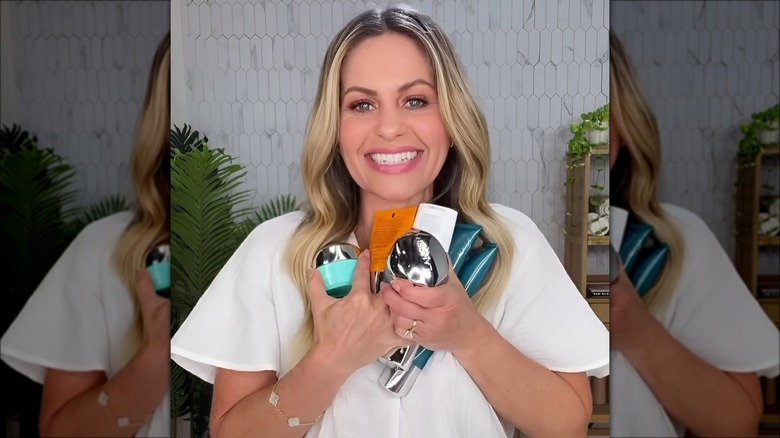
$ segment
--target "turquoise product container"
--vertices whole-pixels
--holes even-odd
[[[325,286],[326,292],[331,296],[335,298],[343,298],[350,292],[355,270],[357,263],[357,259],[349,259],[345,260],[341,260],[317,267],[320,272]]]
[[[156,293],[163,298],[170,298],[171,278],[170,246],[166,244],[154,247],[147,255],[145,262],[146,268],[149,273]]]
[[[321,273],[326,292],[331,296],[335,298],[342,298],[349,294],[351,287],[357,263],[357,258],[360,252],[359,248],[354,245],[346,243],[339,243],[327,246],[321,249],[316,256],[316,269]]]
[[[629,275],[632,283],[639,294],[641,298],[646,294],[655,282],[667,259],[669,250],[667,244],[661,244],[649,251],[645,257],[637,262],[635,267]]]
[[[448,253],[453,266],[453,271],[458,275],[481,230],[482,232],[482,227],[476,224],[458,223],[455,227],[451,241],[450,247]]]
[[[496,257],[499,249],[495,243],[486,243],[480,251],[468,258],[461,270],[461,273],[458,277],[471,298],[484,282],[486,276]]]
[[[625,272],[631,272],[636,261],[645,245],[653,230],[650,225],[641,223],[629,223],[626,228],[619,252],[624,268]]]
[[[169,259],[165,261],[146,267],[150,274],[156,291],[159,291],[170,287],[171,264]]]

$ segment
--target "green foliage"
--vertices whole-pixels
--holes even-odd
[[[249,217],[239,224],[237,230],[239,240],[242,241],[248,236],[251,231],[261,223],[271,219],[300,209],[300,206],[295,197],[289,194],[279,196],[271,200],[264,204]]]
[[[29,134],[26,130],[22,130],[20,126],[14,123],[10,129],[5,125],[1,131],[0,129],[0,159],[6,155],[18,152],[23,149],[29,149],[37,147],[37,138],[35,137],[30,138]]]
[[[296,199],[288,195],[277,198],[264,205],[251,216],[250,210],[239,207],[248,197],[249,191],[236,191],[246,174],[243,165],[233,163],[234,159],[222,149],[210,149],[206,136],[201,138],[199,133],[185,124],[183,130],[176,127],[172,131],[171,191],[172,297],[171,332],[175,333],[205,291],[239,245],[256,226],[265,221],[298,208]],[[192,436],[207,436],[212,392],[212,386],[182,369],[177,363],[171,362],[171,410],[174,419],[190,414]]]
[[[599,167],[595,170],[597,171],[596,178],[594,184],[591,184],[591,188],[599,192],[604,190],[605,186],[600,184],[601,180],[601,176],[603,173],[605,168],[603,167]]]
[[[206,141],[200,140],[197,134],[186,136],[185,141],[174,148],[171,166],[171,234],[172,256],[171,274],[172,302],[172,332],[176,331],[219,271],[235,250],[239,242],[235,238],[235,222],[247,212],[236,207],[248,197],[245,191],[233,193],[245,174],[242,165],[232,163],[233,159],[221,149],[210,149]],[[208,419],[211,394],[211,386],[197,378],[188,374],[172,361],[172,413],[174,419],[190,413],[194,435],[201,436],[208,430]]]
[[[737,163],[739,167],[747,167],[753,165],[762,148],[765,146],[758,138],[758,134],[763,131],[772,131],[780,129],[780,104],[777,104],[762,112],[755,113],[751,115],[751,122],[742,124],[740,129],[743,134],[743,138],[739,141],[739,147],[737,155]]]
[[[170,139],[171,151],[171,158],[173,158],[176,152],[187,153],[193,150],[203,150],[204,147],[207,147],[208,141],[208,137],[200,138],[200,134],[197,130],[193,132],[190,125],[185,124],[183,128],[176,126],[171,131]]]
[[[68,236],[64,231],[76,212],[72,207],[78,193],[70,189],[75,173],[71,166],[63,162],[61,158],[50,149],[40,149],[34,141],[18,149],[4,148],[0,160],[0,209],[3,213],[0,217],[0,262],[3,266],[5,290],[19,300],[26,300],[70,242]]]
[[[6,312],[0,326],[7,327],[18,312],[57,260],[80,231],[91,222],[126,209],[128,205],[122,197],[113,196],[85,210],[73,207],[78,193],[70,188],[75,175],[75,170],[51,149],[40,148],[35,137],[17,125],[0,129],[0,234],[0,263],[3,267]]]
[[[604,131],[608,129],[609,117],[609,105],[608,103],[591,112],[582,114],[580,123],[572,123],[569,130],[574,134],[573,138],[568,141],[568,150],[567,155],[569,158],[569,167],[580,167],[584,165],[584,159],[591,154],[591,150],[594,145],[588,139],[586,135],[587,133],[595,130]]]
[[[89,224],[98,220],[120,212],[129,210],[131,207],[124,197],[120,195],[110,195],[85,209],[72,221],[66,225],[65,233],[71,241],[74,238]]]

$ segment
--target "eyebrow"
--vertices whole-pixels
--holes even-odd
[[[398,88],[398,92],[402,92],[410,88],[415,85],[422,84],[430,86],[431,88],[435,88],[429,81],[422,79],[417,79],[407,83]],[[359,86],[352,86],[345,90],[342,96],[343,96],[352,91],[356,91],[361,92],[367,94],[371,96],[377,96],[377,91],[367,88]]]

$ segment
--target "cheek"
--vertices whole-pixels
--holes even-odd
[[[344,161],[350,171],[354,170],[356,164],[362,156],[360,150],[366,140],[366,124],[352,117],[347,117],[340,120],[338,136],[339,147]]]
[[[415,130],[420,138],[433,153],[437,153],[442,155],[441,160],[442,164],[446,156],[450,145],[450,141],[440,116],[437,114],[429,117],[422,117],[416,120],[416,126]]]
[[[344,152],[355,148],[355,144],[358,143],[359,131],[360,125],[353,119],[348,117],[340,119],[339,126],[338,140],[340,146]]]

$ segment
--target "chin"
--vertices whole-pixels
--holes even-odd
[[[420,194],[424,192],[424,188],[420,188],[417,190],[409,190],[409,187],[402,183],[398,183],[399,186],[406,186],[404,187],[398,187],[394,190],[390,187],[383,187],[379,190],[373,190],[369,192],[371,196],[382,200],[388,203],[409,205],[412,202],[421,198]]]

